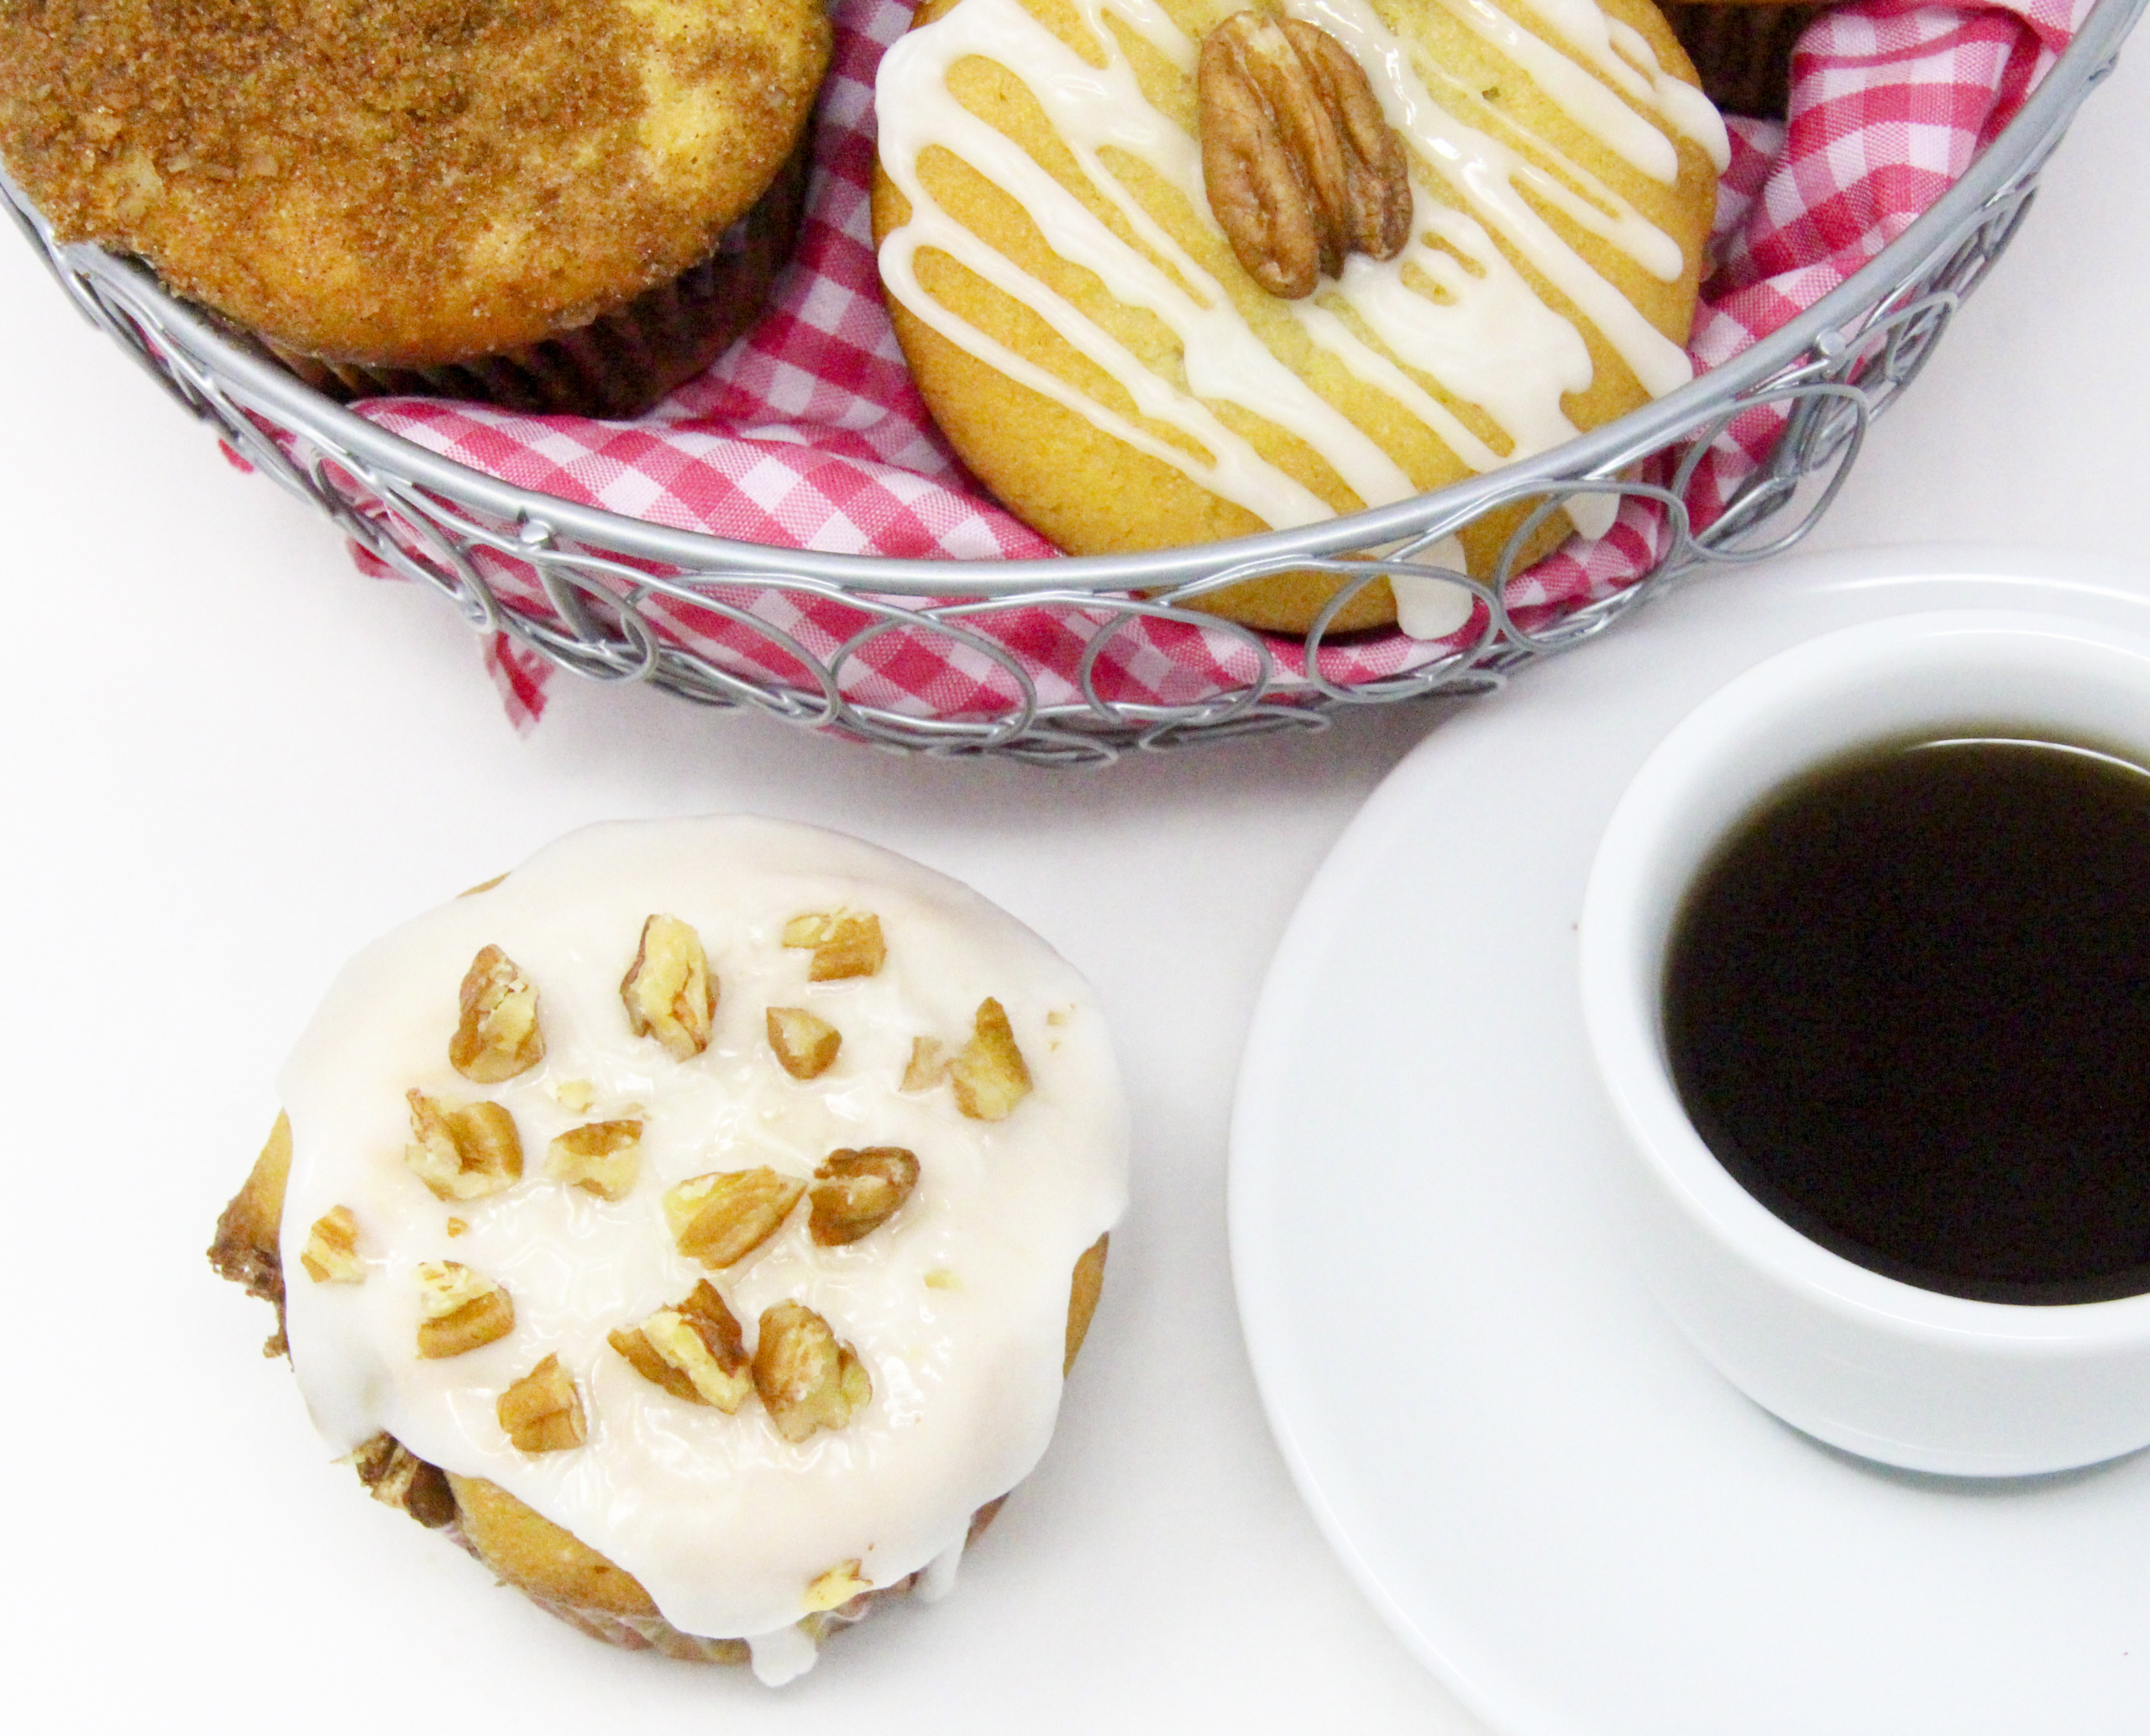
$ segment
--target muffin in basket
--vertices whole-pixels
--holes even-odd
[[[682,0],[58,0],[0,6],[0,157],[60,236],[143,256],[173,288],[255,337],[312,382],[339,394],[416,391],[484,398],[527,409],[629,416],[703,367],[752,320],[790,249],[806,197],[808,120],[831,48],[821,0],[740,0],[718,8]]]
[[[1686,339],[1728,138],[1677,41],[1649,0],[1449,6],[1434,0],[1308,0],[1245,10],[1226,0],[927,0],[915,30],[882,61],[874,217],[883,279],[899,336],[936,420],[968,463],[1014,511],[1072,553],[1123,553],[1241,536],[1396,501],[1549,448],[1687,381]],[[1210,605],[1259,626],[1303,631],[1336,581],[1289,574],[1213,596]],[[1529,508],[1487,515],[1439,556],[1486,575]],[[1394,620],[1390,586],[1377,581],[1335,624],[1352,628]],[[1568,509],[1593,532],[1610,522],[1611,501]],[[1539,553],[1568,532],[1569,517],[1552,514],[1530,547]]]
[[[787,1679],[812,1664],[820,1639],[892,1594],[947,1591],[967,1542],[1041,1455],[1101,1284],[1106,1232],[1125,1204],[1124,1114],[1099,1012],[1082,979],[1032,933],[957,884],[857,842],[773,821],[718,819],[596,826],[558,842],[518,870],[391,933],[346,967],[281,1075],[286,1118],[218,1228],[217,1267],[279,1303],[281,1336],[315,1423],[378,1495],[453,1533],[503,1580],[588,1634]]]

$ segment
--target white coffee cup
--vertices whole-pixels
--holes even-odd
[[[1720,1165],[1688,1120],[1670,1076],[1661,1026],[1665,949],[1683,895],[1721,839],[1764,799],[1807,769],[1861,747],[1921,732],[1979,732],[2095,743],[2150,765],[2150,642],[2063,618],[1995,611],[1901,616],[1813,639],[1748,670],[1702,703],[1666,735],[1626,789],[1601,842],[1586,893],[1581,930],[1581,989],[1586,1026],[1599,1072],[1628,1134],[1635,1162],[1627,1168],[1636,1244],[1651,1290],[1702,1354],[1749,1397],[1802,1431],[1859,1455],[1915,1470],[1974,1476],[2028,1474],[2090,1464],[2150,1445],[2150,1296],[2049,1307],[1985,1302],[1922,1289],[1859,1266],[1810,1240],[1760,1204]]]

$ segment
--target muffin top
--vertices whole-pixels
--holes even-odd
[[[1235,0],[926,0],[915,28],[880,63],[875,236],[898,333],[930,408],[967,464],[1018,513],[1072,553],[1117,553],[1283,528],[1403,499],[1547,450],[1690,380],[1684,350],[1728,136],[1671,32],[1647,0],[1269,0],[1251,14]],[[1290,212],[1372,196],[1357,169],[1308,170],[1330,131],[1340,166],[1345,134],[1398,222],[1379,248],[1344,247],[1287,285],[1280,241]],[[1216,173],[1238,151],[1245,186]],[[1237,34],[1245,45],[1219,60],[1218,41]]]
[[[769,821],[715,818],[593,826],[558,842],[496,884],[425,915],[364,951],[342,973],[281,1075],[293,1149],[282,1225],[289,1351],[311,1413],[337,1452],[385,1430],[429,1464],[496,1484],[632,1575],[680,1632],[752,1641],[758,1669],[779,1679],[812,1656],[797,1622],[920,1571],[945,1584],[976,1510],[1025,1476],[1047,1445],[1061,1396],[1073,1267],[1125,1204],[1125,1113],[1099,1008],[1083,979],[1034,933],[957,883],[853,839]]]
[[[294,349],[342,360],[421,366],[511,349],[583,325],[695,264],[758,197],[799,140],[828,59],[831,31],[818,0],[0,0],[0,156],[60,235],[145,256],[175,289]]]

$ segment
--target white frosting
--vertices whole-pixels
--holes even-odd
[[[812,1644],[797,1628],[810,1581],[849,1560],[877,1587],[924,1569],[948,1583],[973,1512],[1029,1473],[1055,1424],[1072,1267],[1125,1206],[1125,1117],[1099,1012],[1083,981],[1033,933],[957,884],[855,840],[770,821],[713,819],[595,826],[553,843],[495,888],[436,909],[363,952],[346,968],[298,1045],[280,1081],[295,1141],[286,1211],[288,1330],[293,1363],[316,1424],[339,1453],[385,1428],[424,1460],[496,1482],[636,1576],[673,1626],[700,1637],[751,1639],[757,1673],[781,1681],[811,1664]],[[755,1398],[734,1415],[679,1401],[632,1371],[605,1338],[677,1300],[711,1277],[752,1339],[762,1309],[789,1298],[817,1309],[865,1362],[874,1397],[847,1427],[787,1445]],[[893,1218],[850,1246],[815,1246],[803,1202],[773,1239],[727,1272],[711,1274],[676,1251],[660,1207],[664,1189],[693,1176],[764,1165],[802,1179],[837,1146],[904,1146],[921,1165],[916,1188]],[[630,1031],[618,990],[647,915],[662,911],[697,928],[721,989],[709,1050],[683,1063]],[[407,1090],[452,1104],[490,1098],[514,1114],[525,1154],[522,1182],[485,1198],[441,1202],[406,1166]],[[462,973],[485,945],[500,946],[538,988],[546,1057],[504,1084],[472,1085],[447,1063]],[[965,1119],[945,1086],[906,1094],[898,1088],[915,1036],[962,1043],[987,996],[1004,1005],[1035,1088],[999,1124]],[[516,1327],[501,1341],[435,1361],[415,1355],[418,1262],[455,1260],[507,1288]],[[495,1415],[500,1392],[551,1353],[574,1378],[589,1419],[585,1445],[528,1455],[509,1445]],[[640,1182],[617,1204],[545,1177],[546,1146],[569,1126],[637,1112],[644,1118]],[[875,976],[809,985],[809,952],[779,942],[788,918],[842,907],[879,916],[889,955]],[[805,1005],[842,1032],[834,1067],[809,1083],[784,1073],[764,1039],[769,1005]],[[295,1257],[312,1223],[339,1204],[355,1214],[366,1277],[359,1284],[310,1282]]]
[[[879,249],[884,284],[905,309],[952,343],[1277,528],[1333,517],[1331,504],[1266,459],[1211,407],[1228,401],[1292,432],[1321,457],[1364,506],[1386,505],[1418,491],[1398,461],[1269,348],[1235,308],[1224,286],[1182,249],[1104,155],[1108,148],[1146,165],[1214,234],[1196,139],[1144,97],[1122,38],[1131,34],[1191,77],[1198,46],[1162,0],[1070,0],[1104,65],[1092,65],[1015,0],[966,0],[902,39],[884,55],[876,89],[881,165],[911,208]],[[1503,118],[1498,135],[1458,118],[1469,92],[1392,32],[1368,0],[1284,0],[1281,10],[1323,28],[1350,49],[1417,161],[1458,203],[1418,197],[1411,243],[1387,263],[1357,255],[1312,298],[1280,302],[1308,344],[1426,425],[1474,472],[1552,448],[1576,434],[1561,399],[1589,388],[1594,370],[1581,333],[1510,262],[1516,254],[1581,311],[1653,396],[1686,383],[1691,365],[1540,213],[1547,207],[1668,282],[1686,269],[1679,244],[1550,141]],[[1438,1],[1582,130],[1645,175],[1667,185],[1677,178],[1676,136],[1691,139],[1721,166],[1729,158],[1723,122],[1701,92],[1662,72],[1645,39],[1586,0],[1528,0],[1542,34],[1486,0]],[[1019,202],[1056,254],[1093,272],[1117,301],[1151,313],[1172,332],[1182,378],[1157,373],[1088,316],[957,221],[927,191],[920,159],[935,146],[952,152]],[[921,249],[942,252],[1030,311],[1126,391],[1141,417],[1193,442],[1193,452],[1011,350],[928,294],[916,271]],[[1139,249],[948,89],[950,70],[972,55],[994,61],[1021,79],[1100,198],[1142,245]],[[1471,406],[1499,435],[1484,439],[1450,404]]]

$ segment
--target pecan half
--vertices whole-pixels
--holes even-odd
[[[1399,254],[1410,238],[1413,202],[1403,141],[1387,123],[1365,72],[1338,39],[1308,23],[1250,9],[1232,14],[1213,29],[1203,44],[1198,69],[1198,122],[1206,192],[1212,209],[1240,265],[1266,291],[1288,300],[1310,296],[1322,276],[1335,277],[1352,251],[1384,260]]]

